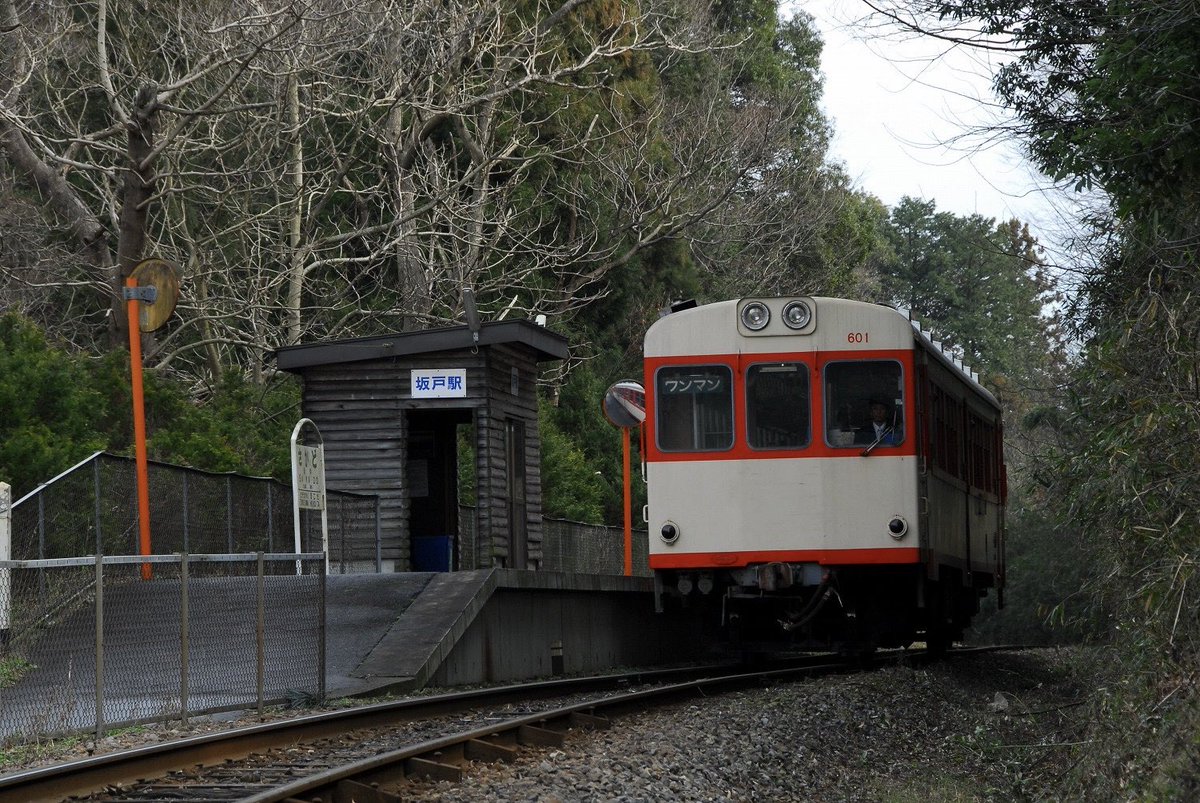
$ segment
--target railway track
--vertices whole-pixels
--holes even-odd
[[[624,712],[645,709],[697,695],[717,693],[767,682],[802,678],[896,663],[928,660],[922,652],[881,653],[869,660],[845,661],[828,656],[810,657],[752,671],[725,665],[544,682],[431,696],[307,716],[131,750],[0,777],[0,802],[74,799],[84,801],[352,801],[382,803],[401,799],[396,795],[410,779],[459,780],[468,762],[512,760],[520,749],[562,746],[569,732],[606,728]],[[952,651],[951,656],[1004,648]]]

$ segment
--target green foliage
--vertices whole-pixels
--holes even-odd
[[[93,361],[54,347],[32,324],[12,314],[0,318],[0,407],[6,414],[0,421],[0,476],[11,482],[17,497],[99,449],[128,455],[133,449],[131,395],[127,353],[120,352]],[[198,395],[177,380],[146,370],[144,384],[148,455],[154,459],[212,470],[287,477],[289,469],[288,442],[298,412],[298,385],[288,376],[262,387],[231,374]]]
[[[996,595],[992,594],[981,603],[981,611],[967,639],[972,643],[1073,644],[1107,640],[1110,614],[1092,590],[1106,579],[1107,573],[1097,561],[1096,551],[1077,530],[1059,527],[1042,509],[1012,499],[1007,517],[1005,609],[998,610]]]
[[[543,466],[542,481],[542,503],[544,516],[588,523],[604,523],[604,513],[602,485],[584,453],[573,443],[572,439],[558,428],[551,416],[542,414],[539,424]]]
[[[937,211],[934,202],[905,197],[892,212],[889,234],[895,258],[883,266],[884,292],[892,300],[908,308],[948,346],[961,348],[965,361],[991,380],[1021,380],[1024,385],[1040,369],[1044,371],[1061,352],[1052,320],[1043,315],[1043,308],[1054,299],[1053,286],[1038,253],[1037,243],[1025,226],[1014,220],[1001,223],[978,215],[962,216]]]
[[[580,493],[588,506],[598,505],[598,517],[580,520],[617,526],[623,522],[623,462],[620,430],[612,426],[603,415],[601,406],[604,393],[612,382],[627,378],[640,379],[640,364],[637,372],[623,371],[614,365],[604,378],[598,375],[595,364],[604,358],[597,358],[595,362],[577,366],[560,390],[556,406],[542,405],[542,425],[562,434],[571,448],[572,462],[566,468],[571,477],[572,493]],[[633,504],[635,510],[640,510],[645,501],[645,488],[640,478],[637,434],[635,430],[632,434],[631,461]],[[548,454],[543,455],[543,478],[558,470],[557,464],[548,462]]]
[[[999,72],[995,87],[1017,115],[1016,130],[1043,171],[1081,188],[1107,192],[1111,208],[1087,221],[1097,247],[1084,264],[1074,326],[1082,348],[1067,381],[1069,393],[1044,420],[1052,438],[1034,463],[1048,511],[1086,535],[1101,582],[1089,587],[1113,615],[1114,653],[1093,700],[1097,716],[1070,782],[1069,797],[1165,800],[1194,798],[1200,790],[1200,688],[1194,668],[1200,663],[1200,576],[1200,526],[1196,468],[1200,463],[1200,304],[1200,246],[1200,129],[1200,96],[1196,92],[1196,42],[1200,32],[1200,8],[1186,0],[1156,2],[961,0],[926,4],[945,20],[962,21],[1010,44],[1018,55]]]
[[[107,442],[96,425],[103,416],[105,399],[88,383],[89,366],[86,361],[52,348],[40,331],[27,321],[11,314],[0,317],[0,417],[0,476],[10,483],[17,498],[33,489],[36,485],[105,446]]]
[[[32,669],[37,668],[22,655],[9,653],[0,655],[0,690],[13,686],[26,674]]]
[[[298,385],[294,379],[282,376],[267,386],[256,385],[237,375],[227,374],[199,400],[192,399],[181,386],[159,379],[147,386],[148,450],[157,459],[218,471],[228,471],[286,479],[290,472],[289,439],[299,413]]]

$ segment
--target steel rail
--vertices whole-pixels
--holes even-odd
[[[609,727],[612,716],[631,710],[666,704],[682,697],[751,686],[770,680],[790,680],[908,662],[922,664],[939,659],[937,655],[926,651],[905,652],[901,651],[835,661],[707,677],[590,700],[430,740],[326,770],[258,794],[242,798],[240,803],[302,803],[309,801],[372,803],[399,803],[403,798],[400,792],[410,778],[461,781],[463,763],[471,760],[506,761],[515,757],[518,745],[561,747],[571,728],[602,729]],[[964,656],[1025,647],[994,646],[951,650],[947,657]]]
[[[181,739],[0,776],[0,803],[31,803],[53,801],[143,779],[163,776],[170,772],[200,765],[211,765],[265,751],[343,734],[350,731],[413,721],[485,705],[543,698],[695,676],[720,668],[729,669],[730,664],[721,664],[534,682],[405,699],[298,717]]]
[[[455,771],[446,769],[448,758],[457,761],[473,758],[492,760],[511,757],[518,744],[558,744],[564,727],[605,727],[608,721],[594,711],[616,714],[629,707],[645,707],[657,696],[678,696],[818,672],[827,673],[905,662],[921,663],[934,659],[919,650],[879,653],[871,658],[829,663],[830,656],[807,656],[757,672],[734,671],[735,665],[721,664],[517,684],[373,704],[197,736],[0,776],[0,803],[54,801],[123,786],[199,766],[215,766],[252,755],[362,730],[418,721],[435,716],[507,703],[621,688],[634,684],[661,683],[660,689],[639,690],[521,717],[511,723],[495,724],[463,734],[428,741],[304,778],[295,783],[245,799],[256,801],[279,801],[305,794],[305,799],[335,800],[333,793],[307,794],[310,789],[326,786],[363,789],[350,766],[380,777],[396,778],[395,764],[438,778],[458,777]],[[951,650],[950,656],[1019,648],[991,647]]]
[[[742,688],[769,680],[819,675],[843,671],[853,666],[855,662],[844,662],[717,676],[598,698],[419,743],[321,772],[270,790],[241,799],[241,803],[279,803],[283,801],[312,801],[371,800],[389,803],[401,801],[398,788],[411,777],[455,781],[461,778],[461,762],[468,760],[506,760],[516,754],[516,745],[562,746],[566,732],[573,727],[607,728],[612,716],[627,710],[665,704],[681,697],[730,688]]]

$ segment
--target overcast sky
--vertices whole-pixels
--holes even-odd
[[[981,54],[956,51],[946,54],[944,45],[927,40],[874,39],[858,22],[870,10],[859,0],[799,0],[782,4],[782,14],[789,17],[799,8],[814,16],[825,43],[822,58],[825,109],[835,128],[831,158],[843,162],[857,186],[892,206],[905,195],[935,200],[939,210],[1005,219],[1015,216],[1040,228],[1050,228],[1049,209],[1036,188],[1046,181],[1035,176],[1018,150],[1009,142],[984,147],[979,137],[946,146],[972,128],[988,123],[998,114],[989,86],[993,65],[980,60]]]

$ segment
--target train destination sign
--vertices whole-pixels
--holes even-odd
[[[725,390],[726,377],[714,374],[693,374],[665,378],[660,382],[663,392],[670,394],[694,394],[719,392]]]
[[[449,369],[435,369],[415,369],[410,371],[411,383],[411,394],[413,398],[465,398],[467,386],[465,368]]]

